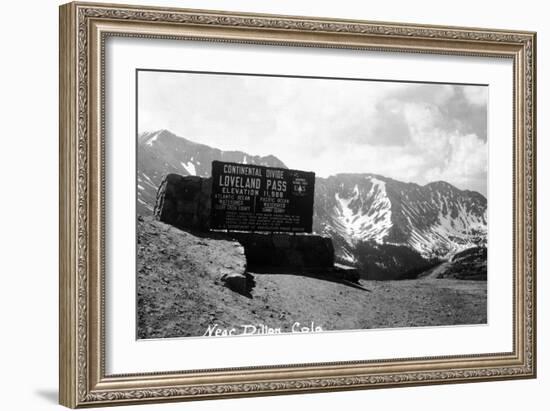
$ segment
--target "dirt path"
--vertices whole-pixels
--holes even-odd
[[[432,268],[419,276],[419,279],[437,279],[439,275],[445,272],[451,267],[452,263],[451,261],[446,261]]]
[[[274,316],[257,318],[275,318],[274,325],[285,327],[288,323],[313,321],[327,330],[358,329],[465,324],[486,323],[486,288],[484,283],[450,280],[360,281],[361,286],[371,291],[366,291],[345,285],[324,280],[289,274],[255,274],[256,287],[253,293],[253,299],[259,299],[269,306]],[[277,315],[282,310],[285,314],[282,321],[277,321]]]
[[[483,281],[471,281],[433,278],[433,273],[419,280],[390,281],[360,281],[360,286],[333,281],[330,277],[307,274],[250,273],[254,278],[255,285],[248,297],[229,290],[220,279],[225,270],[240,268],[245,258],[238,243],[226,239],[200,238],[161,223],[146,221],[138,224],[138,338],[202,336],[213,326],[222,329],[241,328],[246,325],[263,326],[289,333],[297,322],[302,326],[318,326],[325,330],[338,330],[467,324],[482,324],[487,322],[487,283]]]

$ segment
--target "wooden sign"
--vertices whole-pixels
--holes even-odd
[[[311,172],[253,165],[213,161],[212,166],[211,228],[238,231],[293,232],[312,232],[312,226],[315,174]]]

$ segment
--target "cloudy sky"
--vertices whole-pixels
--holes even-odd
[[[316,172],[320,177],[339,173],[375,173],[400,180],[424,184],[433,181],[444,180],[462,189],[475,190],[485,195],[487,190],[487,86],[423,84],[358,80],[340,80],[140,71],[138,75],[138,132],[167,129],[182,137],[225,150],[239,150],[258,155],[274,154],[289,167]]]

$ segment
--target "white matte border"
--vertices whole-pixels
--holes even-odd
[[[272,365],[493,353],[512,351],[513,265],[512,218],[512,131],[513,77],[511,60],[505,59],[446,56],[295,47],[242,45],[225,43],[143,39],[110,37],[106,41],[106,142],[106,293],[105,297],[106,345],[106,375],[116,374]],[[274,336],[246,336],[227,338],[186,338],[136,341],[135,336],[136,317],[135,296],[135,72],[136,68],[144,68],[310,76],[489,84],[489,150],[488,215],[489,233],[488,246],[488,325],[432,327],[333,332],[314,334],[286,334]]]

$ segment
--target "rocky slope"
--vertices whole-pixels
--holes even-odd
[[[417,251],[424,257],[447,257],[457,252],[486,242],[487,224],[487,203],[485,198],[477,192],[463,191],[445,182],[436,182],[422,186],[412,183],[405,183],[380,176],[367,174],[341,174],[325,179],[318,179],[316,189],[316,231],[339,236],[351,246],[364,241],[407,246]]]

